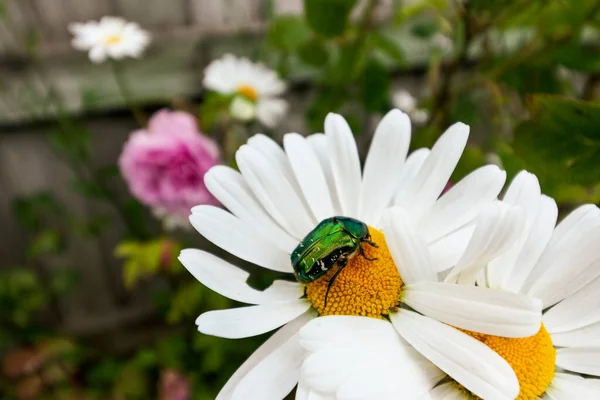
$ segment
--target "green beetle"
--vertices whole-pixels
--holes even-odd
[[[378,247],[376,243],[372,242],[370,233],[366,224],[358,220],[349,217],[335,216],[321,221],[299,244],[291,254],[291,261],[296,279],[302,283],[309,283],[324,275],[332,268],[336,266],[340,267],[328,283],[324,304],[326,307],[327,296],[330,288],[337,276],[346,265],[349,259],[360,253],[365,259],[372,261],[377,259],[367,257],[364,252],[363,243],[367,243],[372,246]]]

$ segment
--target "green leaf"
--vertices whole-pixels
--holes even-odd
[[[277,49],[286,52],[294,52],[304,43],[310,38],[311,32],[305,21],[301,16],[291,15],[281,15],[273,20],[267,35],[267,43]]]
[[[302,45],[298,50],[298,55],[301,61],[309,65],[316,67],[320,67],[328,63],[329,57],[329,52],[324,41],[317,38],[313,38]]]
[[[62,243],[61,237],[58,231],[51,229],[46,229],[37,234],[30,244],[27,251],[28,256],[34,259],[50,254],[56,253],[61,247]]]
[[[76,192],[90,198],[99,199],[105,197],[105,195],[101,188],[93,181],[80,179],[76,179],[72,181],[71,180],[70,185],[71,189]]]
[[[52,271],[50,282],[50,287],[55,294],[59,296],[65,295],[71,290],[78,284],[80,280],[80,276],[77,270],[70,268],[59,268]]]
[[[369,37],[369,41],[374,47],[382,52],[393,60],[399,63],[404,63],[406,60],[405,54],[403,50],[398,43],[397,43],[392,39],[386,36],[380,32],[373,32]]]
[[[350,12],[358,0],[304,0],[304,7],[306,19],[308,23],[314,31],[323,36],[329,38],[335,37],[341,35],[345,30]]]
[[[374,112],[386,110],[389,101],[391,82],[388,71],[383,65],[372,59],[366,66],[361,84],[361,94],[363,103],[366,109]]]
[[[557,96],[541,95],[534,95],[528,103],[531,119],[522,123],[517,127],[513,144],[516,152],[523,159],[530,170],[544,178],[554,182],[589,185],[600,182],[600,113],[600,104],[573,100]]]

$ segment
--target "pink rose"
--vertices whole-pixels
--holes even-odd
[[[155,113],[149,121],[147,129],[134,131],[125,144],[118,161],[121,173],[128,185],[131,192],[140,202],[151,207],[156,214],[164,218],[168,225],[185,224],[193,206],[201,204],[219,204],[209,192],[204,184],[204,174],[213,166],[219,163],[219,149],[211,139],[199,132],[195,119],[190,114],[180,111],[172,111],[164,109]]]

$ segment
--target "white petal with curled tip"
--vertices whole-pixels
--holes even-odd
[[[426,148],[421,148],[414,151],[408,156],[401,172],[397,180],[397,188],[394,197],[394,204],[398,204],[410,185],[409,184],[415,177],[423,165],[430,153],[430,150]]]
[[[544,396],[552,400],[595,399],[600,397],[600,388],[597,388],[587,380],[579,376],[556,372],[554,377]]]
[[[595,323],[600,322],[600,289],[600,278],[597,278],[581,290],[569,297],[553,307],[544,314],[544,324],[549,333],[554,334],[554,333],[567,332],[575,329],[582,328]]]
[[[242,174],[257,197],[270,214],[289,232],[293,234],[299,241],[316,225],[316,221],[305,207],[304,201],[298,196],[295,188],[288,180],[285,173],[273,165],[256,150],[244,145],[236,152],[236,160]]]
[[[542,300],[545,308],[554,304],[575,293],[600,275],[600,253],[597,246],[600,241],[600,215],[595,215],[582,221],[558,243],[553,247],[549,244],[535,267],[544,273],[538,273],[536,280],[532,281],[535,276],[535,269],[527,280],[532,282],[527,293]]]
[[[506,173],[494,165],[487,165],[476,170],[461,180],[446,193],[442,195],[420,222],[420,231],[427,242],[434,241],[447,235],[475,219],[483,208],[494,201],[504,185]]]
[[[200,332],[205,334],[232,339],[250,337],[265,333],[275,329],[287,323],[307,311],[310,307],[310,302],[304,299],[290,301],[264,304],[253,306],[206,312],[197,318],[196,323]]]
[[[342,215],[341,207],[336,187],[328,151],[327,137],[321,133],[317,133],[308,136],[306,139],[308,144],[310,145],[317,157],[324,173],[329,190],[334,211],[333,215]]]
[[[600,348],[596,347],[579,347],[577,348],[563,348],[557,349],[556,360],[556,365],[563,369],[579,373],[590,375],[600,376]]]
[[[369,225],[376,225],[382,217],[384,210],[391,202],[397,187],[397,178],[403,167],[409,147],[411,135],[411,127],[409,117],[399,110],[395,109],[386,114],[377,127],[365,162],[361,191],[361,207],[360,216],[361,220]]]
[[[186,249],[181,252],[179,259],[186,268],[197,280],[210,289],[228,298],[241,302],[252,304],[258,304],[278,302],[300,298],[303,294],[303,286],[295,282],[276,281],[263,292],[252,288],[246,283],[249,276],[248,272],[244,271],[221,259],[205,251],[194,249]]]
[[[306,200],[313,213],[318,221],[334,216],[334,210],[329,189],[324,172],[315,153],[302,135],[294,133],[284,135],[284,146],[292,166],[294,173]]]
[[[473,285],[481,269],[492,259],[502,252],[515,245],[521,237],[524,226],[525,218],[523,211],[520,207],[512,206],[497,201],[485,207],[475,222],[476,227],[472,237],[463,255],[444,281]]]
[[[190,222],[198,232],[211,242],[235,256],[268,269],[283,272],[292,272],[291,262],[288,253],[276,246],[268,239],[258,232],[250,225],[245,223],[225,210],[210,205],[202,205],[193,207]]]
[[[307,350],[308,355],[302,369],[304,378],[312,389],[325,393],[337,393],[337,398],[356,399],[388,398],[390,394],[397,395],[399,388],[410,398],[419,398],[411,395],[425,393],[443,377],[443,373],[400,338],[389,322],[365,317],[349,316],[328,316],[319,318],[306,325],[300,332],[301,345]],[[411,390],[409,395],[407,387]]]
[[[467,400],[466,395],[458,389],[457,384],[448,382],[443,384],[436,387],[429,392],[432,400]]]
[[[205,185],[217,200],[241,220],[253,227],[287,253],[291,253],[298,244],[298,240],[292,237],[288,232],[283,229],[268,215],[263,207],[256,198],[240,173],[229,167],[223,166],[215,166],[205,174],[204,179]]]
[[[398,200],[399,204],[411,211],[415,218],[422,216],[436,201],[446,185],[460,158],[465,147],[469,134],[469,127],[462,123],[456,123],[449,128],[438,140],[432,148],[430,153],[417,174],[410,182],[405,190]]]
[[[506,400],[516,398],[519,392],[519,385],[516,375],[508,363],[499,355],[484,344],[454,328],[432,319],[407,310],[402,309],[397,312],[390,314],[392,324],[402,337],[406,340],[423,355],[472,393],[487,400]]]
[[[359,196],[357,192],[361,185],[361,173],[360,162],[356,142],[349,126],[343,117],[337,114],[329,113],[325,120],[325,132],[329,149],[331,166],[343,214],[345,216],[356,218],[360,218],[359,211]]]
[[[480,287],[433,282],[420,282],[407,285],[403,288],[403,302],[419,312],[434,319],[459,328],[492,335],[508,337],[525,337],[533,335],[539,331],[541,322],[541,302],[525,295]]]
[[[396,206],[389,210],[386,215],[385,220],[384,231],[386,235],[386,242],[396,266],[404,283],[407,284],[422,281],[437,281],[437,277],[430,253],[425,242],[420,238],[419,233],[410,215],[402,207]]]
[[[291,340],[296,341],[298,340],[296,335],[299,329],[307,322],[315,316],[311,313],[307,312],[284,326],[276,332],[245,361],[231,377],[219,393],[216,400],[246,399],[252,397],[235,397],[234,393],[241,381],[245,379],[253,369],[259,366],[270,354],[283,352],[287,355],[293,355],[293,352],[287,352],[283,346],[287,342]],[[255,385],[265,387],[272,385],[280,385],[271,376],[260,382],[254,382]],[[295,371],[290,371],[292,375],[297,376]],[[261,379],[256,374],[250,376]],[[279,368],[277,372],[286,372]],[[245,387],[248,387],[248,381],[245,382]],[[241,396],[245,394],[237,392]]]

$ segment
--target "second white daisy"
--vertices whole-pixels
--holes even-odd
[[[238,57],[227,53],[221,58],[213,61],[205,68],[203,84],[205,88],[224,95],[233,96],[230,105],[230,114],[235,118],[245,121],[256,118],[267,127],[273,127],[281,120],[286,113],[288,108],[287,102],[279,97],[284,93],[286,86],[276,73],[259,63],[254,63],[246,58]]]

